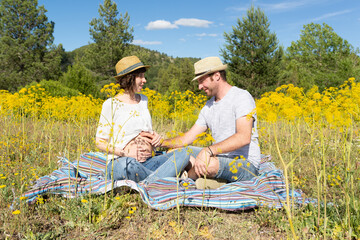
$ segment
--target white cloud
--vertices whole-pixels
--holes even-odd
[[[202,33],[198,34],[194,34],[198,37],[204,37],[208,36],[209,37],[217,37],[217,34],[209,34],[205,33]]]
[[[168,21],[162,20],[158,20],[150,22],[149,22],[145,29],[150,30],[167,29],[171,29],[178,28],[178,26]]]
[[[205,20],[198,19],[194,18],[182,18],[177,20],[173,23],[176,25],[192,27],[200,27],[205,28],[209,27],[209,25],[213,23],[213,22]]]
[[[248,9],[248,7],[230,7],[225,10],[227,10],[239,12],[247,11]]]
[[[160,41],[149,41],[137,40],[133,40],[133,42],[131,43],[138,45],[159,45],[163,43]]]
[[[287,2],[283,2],[274,4],[261,4],[260,7],[264,8],[266,10],[285,10],[294,9],[301,6],[305,5],[308,1],[295,1],[291,2],[285,1]]]
[[[332,17],[345,14],[353,11],[351,10],[344,10],[342,11],[341,11],[330,13],[325,14],[316,18],[312,19],[312,21],[318,21]]]
[[[307,0],[304,0],[300,1],[286,1],[278,3],[270,4],[265,3],[261,3],[255,4],[255,9],[258,5],[262,10],[267,11],[284,11],[298,8],[307,4],[311,1]],[[240,12],[245,12],[252,6],[248,4],[246,6],[240,7],[232,7],[226,9],[228,10]]]
[[[171,29],[178,28],[178,26],[195,27],[204,28],[208,28],[210,24],[214,23],[213,22],[205,20],[193,18],[182,18],[177,20],[173,23],[170,22],[165,20],[158,20],[149,22],[145,29],[150,30],[167,29]]]

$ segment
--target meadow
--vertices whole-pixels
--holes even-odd
[[[288,192],[294,189],[301,189],[306,197],[312,200],[312,204],[296,207],[287,200],[283,209],[279,210],[263,207],[252,210],[233,213],[209,208],[184,208],[161,211],[151,210],[135,192],[124,189],[122,193],[97,196],[86,196],[73,199],[68,199],[57,196],[41,196],[34,205],[27,205],[24,198],[11,210],[13,200],[27,190],[36,179],[58,168],[58,156],[63,155],[70,159],[76,159],[83,153],[97,150],[95,146],[95,134],[103,100],[83,95],[72,97],[52,97],[39,84],[13,93],[0,90],[0,239],[51,239],[55,238],[82,239],[272,239],[360,239],[360,162],[359,158],[360,146],[360,84],[351,77],[340,86],[329,88],[320,93],[316,86],[307,91],[292,85],[284,85],[256,100],[261,149],[263,154],[270,154],[275,164],[283,170]],[[201,108],[206,103],[206,97],[187,91],[164,95],[149,89],[144,89],[142,93],[148,96],[150,110],[155,130],[165,136],[170,137],[185,131],[194,124]],[[198,138],[194,144],[205,147],[212,142],[211,133],[206,133]],[[105,85],[102,91],[111,96],[116,93],[116,85]]]

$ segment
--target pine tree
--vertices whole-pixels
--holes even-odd
[[[178,58],[175,64],[179,66],[180,71],[179,80],[179,87],[180,91],[184,91],[188,90],[198,93],[203,92],[198,89],[198,85],[197,81],[191,81],[194,77],[194,62],[198,60],[195,60],[195,61],[188,58]]]
[[[328,87],[339,85],[349,78],[357,76],[360,70],[360,58],[356,55],[357,53],[349,43],[334,32],[334,30],[328,25],[324,23],[322,25],[311,23],[304,26],[298,41],[291,43],[286,52],[286,68],[284,72],[288,81],[298,86],[308,89],[314,85],[318,86],[321,91]]]
[[[172,64],[171,62],[168,66],[160,68],[159,73],[158,71],[159,78],[155,86],[156,90],[164,94],[168,94],[174,91],[179,91],[184,92],[188,90],[199,93],[197,82],[193,82],[192,80],[194,77],[194,71],[193,64],[198,59],[180,58],[176,58]]]
[[[119,14],[116,3],[109,0],[105,0],[103,5],[100,5],[99,10],[99,18],[94,18],[90,23],[90,33],[91,37],[94,42],[89,48],[85,56],[87,67],[97,73],[102,75],[106,78],[114,76],[116,63],[125,55],[127,45],[132,42],[133,38],[132,31],[133,33],[133,28],[129,26],[129,22],[130,18],[127,13],[117,18]]]
[[[235,27],[233,26],[232,32],[224,33],[226,43],[221,51],[221,54],[228,66],[231,76],[232,81],[238,86],[247,90],[255,97],[259,97],[264,92],[274,89],[278,82],[278,77],[283,51],[281,47],[278,47],[278,41],[275,33],[271,33],[269,28],[270,24],[264,12],[258,8],[256,9],[252,6],[242,20],[238,19]]]
[[[5,89],[13,91],[33,81],[39,81],[43,79],[57,78],[60,74],[61,48],[56,48],[53,44],[53,39],[54,23],[48,20],[47,16],[45,15],[46,11],[43,6],[38,6],[37,0],[0,0],[0,89]]]
[[[97,80],[97,77],[88,69],[84,66],[79,63],[75,63],[74,65],[68,67],[68,70],[60,77],[59,81],[65,86],[71,89],[77,90],[83,94],[88,95],[90,94],[95,97],[99,97],[100,95],[100,90],[96,84]]]

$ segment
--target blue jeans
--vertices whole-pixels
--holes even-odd
[[[250,180],[250,179],[258,175],[258,169],[251,163],[248,160],[239,158],[234,161],[234,157],[230,157],[222,155],[215,156],[219,159],[219,169],[217,173],[214,178],[217,179],[223,179],[229,182],[242,181]],[[203,148],[192,146],[188,146],[191,155],[196,158],[196,157],[200,152]]]
[[[183,148],[178,150],[168,153],[161,155],[155,156],[148,159],[144,163],[138,162],[135,158],[127,157],[119,157],[112,160],[108,163],[107,168],[107,178],[114,180],[112,181],[128,179],[137,182],[141,181],[147,184],[154,182],[159,179],[167,177],[174,177],[179,176],[182,171],[189,164],[190,155],[187,148]]]

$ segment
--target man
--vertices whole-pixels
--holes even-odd
[[[195,72],[196,77],[192,81],[197,80],[199,89],[204,91],[207,95],[212,97],[202,109],[196,122],[192,128],[183,135],[162,141],[161,146],[171,148],[176,148],[186,146],[192,143],[198,136],[209,128],[216,142],[212,145],[203,148],[189,147],[193,151],[192,155],[197,157],[191,159],[191,165],[187,175],[194,180],[200,177],[223,179],[229,182],[244,180],[248,180],[257,175],[261,157],[257,129],[257,117],[255,111],[255,103],[253,97],[245,90],[230,85],[226,80],[226,71],[227,65],[223,65],[221,61],[218,57],[209,57],[199,61],[194,64]]]

